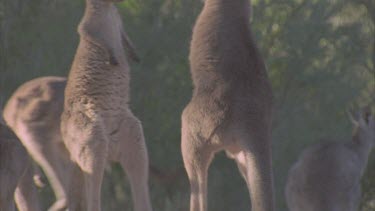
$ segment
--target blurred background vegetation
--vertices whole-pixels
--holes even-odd
[[[375,104],[375,0],[253,0],[253,12],[251,20],[258,44],[266,61],[276,100],[273,136],[273,157],[277,210],[287,210],[283,193],[288,170],[303,149],[325,137],[330,137],[342,140],[350,138],[351,132],[351,125],[345,112],[347,108]],[[131,107],[143,123],[151,164],[150,186],[153,206],[156,211],[188,210],[189,194],[189,186],[183,166],[180,150],[180,113],[190,98],[192,88],[188,62],[188,50],[193,24],[203,5],[200,0],[127,0],[117,5],[121,12],[126,30],[137,47],[141,60],[141,64],[132,64]],[[76,29],[83,12],[84,0],[0,0],[0,95],[3,103],[19,85],[36,77],[50,75],[67,76],[78,41]],[[222,211],[250,210],[250,202],[246,186],[239,174],[234,163],[223,154],[218,154],[209,172],[209,210]],[[108,167],[102,194],[103,210],[132,210],[130,190],[121,169],[117,164]],[[361,210],[375,210],[375,156],[372,156],[363,180],[363,196]],[[40,190],[44,206],[48,208],[54,196],[49,188]]]

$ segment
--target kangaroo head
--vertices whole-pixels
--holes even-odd
[[[375,117],[369,112],[359,112],[355,115],[351,112],[349,115],[354,127],[355,134],[359,139],[362,142],[368,142],[371,146],[371,147],[375,146]]]

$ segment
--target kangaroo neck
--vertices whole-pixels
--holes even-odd
[[[97,13],[101,13],[99,12],[104,11],[107,9],[111,8],[111,7],[113,3],[104,1],[102,0],[86,0],[85,15],[93,15]]]
[[[214,11],[219,12],[226,16],[227,18],[239,16],[243,16],[248,19],[250,15],[250,1],[248,0],[206,0],[205,3],[203,12],[204,11]]]

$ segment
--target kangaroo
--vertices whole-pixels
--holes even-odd
[[[60,117],[63,109],[64,91],[66,84],[66,78],[50,76],[51,77],[43,77],[34,79],[23,84],[15,91],[8,101],[4,109],[4,118],[7,123],[17,135],[22,143],[36,163],[41,166],[47,177],[54,191],[56,198],[56,202],[48,209],[52,211],[57,210],[65,210],[67,207],[68,194],[67,196],[68,186],[68,181],[67,172],[72,171],[76,168],[74,163],[70,160],[68,152],[62,140],[60,129]]]
[[[16,136],[6,124],[2,120],[1,113],[0,116],[0,188],[0,211],[15,211],[15,200],[19,211],[39,211],[40,207],[37,195],[37,191],[33,181],[34,172],[32,163],[26,151]]]
[[[141,123],[132,113],[128,106],[129,98],[130,69],[127,58],[137,61],[138,58],[132,45],[122,26],[121,18],[114,4],[115,0],[86,0],[86,7],[84,15],[78,27],[78,32],[80,36],[80,40],[69,75],[65,91],[64,108],[61,118],[61,126],[62,136],[71,158],[80,167],[84,182],[73,189],[83,190],[83,198],[86,202],[88,211],[97,211],[101,210],[100,195],[104,169],[107,160],[120,163],[127,174],[131,187],[135,211],[148,211],[152,209],[149,197],[148,182],[148,155]]]
[[[290,211],[358,211],[361,193],[360,186],[360,180],[366,167],[369,155],[375,143],[375,121],[374,116],[369,115],[366,119],[361,113],[353,118],[351,118],[354,125],[354,132],[350,141],[325,141],[312,146],[304,150],[297,162],[290,168],[285,191],[286,200]]]
[[[225,150],[228,156],[235,160],[241,173],[247,184],[250,193],[253,211],[270,211],[274,210],[273,189],[273,182],[271,158],[271,127],[273,104],[273,96],[265,65],[257,47],[249,25],[250,9],[250,4],[248,0],[206,0],[203,8],[194,26],[189,56],[191,73],[194,87],[192,99],[182,113],[182,119],[181,144],[183,159],[190,183],[191,188],[190,211],[207,211],[207,174],[208,168],[216,152]]]

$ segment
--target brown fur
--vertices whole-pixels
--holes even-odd
[[[285,190],[286,200],[290,211],[354,211],[358,210],[361,195],[360,184],[360,180],[366,167],[369,154],[375,143],[375,119],[370,117],[368,123],[361,117],[355,125],[356,131],[351,141],[341,142],[326,141],[310,147],[303,152],[299,159],[290,170]]]
[[[73,171],[75,167],[74,163],[70,161],[68,152],[63,143],[60,131],[60,117],[63,109],[64,91],[66,84],[66,79],[62,77],[42,77],[27,82],[22,85],[16,90],[8,101],[4,110],[4,117],[6,121],[17,135],[33,159],[40,165],[47,176],[56,196],[56,202],[48,210],[65,210],[67,207],[67,197],[69,171]]]
[[[87,210],[93,211],[100,210],[100,195],[105,163],[109,160],[121,163],[129,178],[133,195],[135,211],[151,211],[148,189],[148,157],[141,124],[139,120],[134,116],[128,107],[130,70],[124,49],[128,51],[128,58],[135,54],[123,29],[120,15],[112,1],[96,0],[87,0],[85,14],[79,26],[80,41],[69,76],[65,93],[65,100],[62,118],[62,133],[64,142],[68,149],[72,160],[78,164],[83,174],[83,184],[74,188],[85,190],[84,198],[87,204]]]
[[[33,182],[33,168],[31,160],[27,154],[27,153],[14,133],[4,124],[0,121],[0,194],[0,211],[15,211],[14,199],[16,202],[19,211],[39,211],[40,209],[36,188]]]
[[[271,124],[273,105],[273,97],[264,62],[257,48],[249,26],[250,7],[248,0],[206,0],[204,7],[194,27],[190,51],[191,72],[194,85],[193,97],[183,112],[182,117],[182,151],[185,165],[191,185],[191,196],[190,207],[191,211],[203,211],[207,209],[206,200],[207,189],[206,191],[207,170],[215,153],[222,150],[226,150],[227,154],[236,160],[241,173],[246,181],[251,195],[252,211],[273,211],[273,191],[271,163]]]

